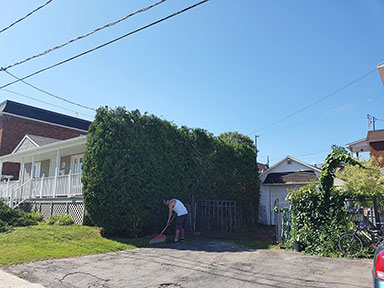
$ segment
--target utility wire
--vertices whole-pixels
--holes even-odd
[[[347,104],[334,108],[333,109],[328,111],[323,114],[316,116],[312,116],[296,122],[289,124],[284,127],[278,128],[274,130],[270,130],[265,133],[261,133],[261,136],[265,136],[270,134],[297,127],[298,126],[303,124],[307,124],[309,122],[329,115],[334,114],[345,111],[346,110],[352,107],[358,103],[362,101],[363,100],[358,100]],[[382,94],[384,94],[384,91],[381,91],[370,96],[368,99],[375,99],[377,95],[378,96]]]
[[[8,86],[36,75],[40,73],[58,66],[75,59],[79,57],[83,56],[96,50],[104,47],[124,38],[131,35],[143,30],[160,23],[171,18],[189,10],[209,1],[210,0],[204,0],[202,1],[197,3],[179,11],[158,20],[128,33],[121,36],[103,44],[74,56],[69,58],[65,60],[50,66],[42,69],[17,80],[8,83],[0,87],[0,89],[2,89]]]
[[[10,90],[6,89],[2,89],[1,91],[5,91],[9,93],[10,93],[26,98],[42,103],[58,108],[75,113],[75,115],[83,115],[90,118],[93,118],[93,116],[78,112],[74,110],[69,109],[64,107],[53,104],[49,102],[43,101],[33,97],[23,94]]]
[[[354,80],[345,85],[331,93],[322,98],[288,115],[275,122],[256,131],[251,133],[252,134],[256,133],[269,128],[278,124],[294,116],[299,113],[304,111],[327,99],[344,90],[358,82],[365,78],[376,71],[377,70],[376,68],[366,73]]]
[[[144,12],[166,1],[167,0],[161,0],[161,1],[131,13],[120,19],[107,24],[96,29],[91,32],[88,33],[77,37],[70,40],[64,43],[44,51],[44,52],[40,53],[8,66],[0,68],[0,71],[4,71],[12,67],[22,64],[35,58],[40,57],[49,53],[55,50],[59,49],[76,41],[87,37],[99,31],[112,26],[121,22],[139,13]]]
[[[0,31],[1,34],[3,32],[10,28],[16,24],[20,22],[31,15],[32,14],[37,11],[49,4],[49,3],[53,1],[54,0],[50,0],[48,1],[44,4],[30,12],[26,15],[18,20],[14,22],[8,26],[4,28],[1,30]]]
[[[94,111],[97,109],[87,106],[71,101],[64,98],[51,93],[45,90],[39,88],[29,83],[18,77],[14,75],[8,71],[5,71],[5,72],[19,81],[20,81],[29,86],[41,92],[51,96],[55,98],[59,99],[70,104],[75,105],[79,107]]]
[[[328,149],[324,149],[320,151],[314,152],[309,153],[300,155],[292,156],[296,158],[309,156],[319,154],[330,151],[331,150],[329,147]]]

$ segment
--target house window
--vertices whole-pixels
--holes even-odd
[[[83,157],[84,155],[82,154],[80,155],[72,156],[71,159],[71,168],[72,174],[80,174],[82,173]]]
[[[39,178],[40,176],[41,166],[41,162],[37,162],[36,164],[35,162],[34,169],[34,173],[33,178]]]

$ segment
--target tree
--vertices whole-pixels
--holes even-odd
[[[341,154],[345,154],[349,156],[350,156],[350,153],[345,147],[339,146],[335,144],[334,143],[331,147],[332,151],[333,152]]]
[[[347,182],[344,187],[350,198],[354,199],[365,198],[376,198],[380,201],[384,201],[384,174],[380,172],[380,167],[378,164],[380,159],[372,158],[368,161],[362,161],[362,165],[367,169],[362,169],[359,167],[351,165],[346,165],[343,170],[337,172],[337,177]]]
[[[228,144],[238,144],[247,145],[252,148],[254,149],[255,147],[253,141],[247,136],[237,132],[227,132],[220,134],[218,137],[218,139],[223,141]]]

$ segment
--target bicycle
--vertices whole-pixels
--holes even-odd
[[[383,226],[378,230],[369,230],[368,225],[364,225],[364,221],[354,221],[357,222],[356,229],[352,233],[350,232],[344,233],[339,237],[338,242],[338,247],[341,252],[346,256],[356,256],[360,254],[363,250],[364,246],[363,241],[361,235],[372,243],[373,248],[377,249],[376,248],[384,242],[383,231]],[[358,214],[358,211],[355,213],[353,214]]]

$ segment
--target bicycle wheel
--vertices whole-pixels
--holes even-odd
[[[349,256],[355,256],[361,253],[363,248],[363,244],[361,239],[360,238],[360,237],[355,234],[351,233],[345,233],[340,236],[340,237],[338,241],[338,245],[339,249],[344,255]]]

